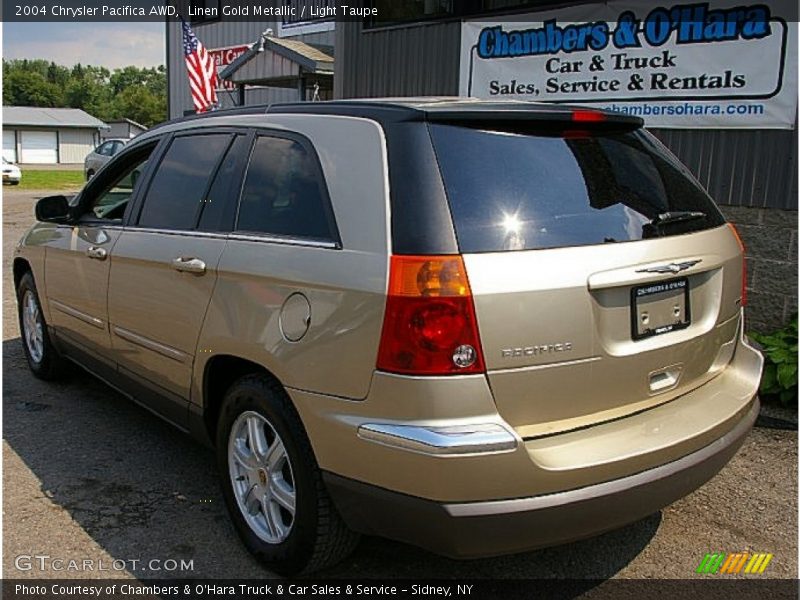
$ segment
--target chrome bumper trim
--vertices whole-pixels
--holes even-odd
[[[357,434],[358,438],[403,450],[438,456],[510,452],[516,450],[518,443],[517,437],[501,425],[492,423],[484,424],[468,424],[445,426],[422,426],[368,423],[359,426]]]

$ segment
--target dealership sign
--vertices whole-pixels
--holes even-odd
[[[209,56],[214,60],[218,72],[222,70],[251,47],[248,45],[238,45],[220,48],[208,49]],[[231,81],[218,78],[218,83],[217,90],[223,90],[232,91],[236,89],[236,85]]]
[[[797,23],[783,19],[776,2],[747,5],[726,3],[657,5],[650,1],[627,1],[589,5],[488,21],[467,21],[462,24],[460,90],[462,95],[499,100],[528,100],[571,103],[601,107],[643,117],[647,125],[661,127],[750,128],[794,128],[797,108]]]

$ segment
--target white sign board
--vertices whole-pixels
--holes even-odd
[[[769,128],[790,129],[795,126],[797,103],[797,22],[783,20],[777,1],[747,5],[731,3],[657,5],[650,1],[634,0],[588,5],[488,21],[467,21],[462,24],[460,95],[499,100],[528,100],[569,103],[610,109],[644,118],[647,126],[681,128]]]

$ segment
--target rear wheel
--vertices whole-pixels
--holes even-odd
[[[65,372],[65,360],[58,352],[51,342],[32,274],[28,272],[22,276],[17,288],[17,293],[19,324],[23,348],[29,367],[36,377],[46,380],[52,380],[61,377]]]
[[[278,383],[263,375],[248,375],[237,381],[227,392],[219,420],[216,443],[218,464],[222,477],[223,494],[234,524],[246,547],[268,567],[282,575],[291,575],[323,569],[340,561],[354,549],[359,537],[345,527],[327,493],[307,436],[300,420],[285,392]]]

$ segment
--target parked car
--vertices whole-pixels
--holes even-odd
[[[8,183],[12,185],[17,185],[20,183],[22,175],[20,168],[16,165],[4,158],[2,160],[2,168],[3,184]]]
[[[97,171],[122,149],[129,140],[128,139],[109,139],[105,141],[97,147],[90,153],[86,157],[84,163],[84,169],[85,177],[87,181],[92,178]]]
[[[690,493],[718,472],[737,451],[757,416],[761,357],[744,336],[745,282],[742,241],[689,171],[631,116],[548,104],[412,99],[309,103],[247,108],[173,122],[148,131],[131,142],[69,202],[59,195],[38,201],[37,223],[20,242],[13,264],[25,358],[36,377],[52,379],[78,363],[193,436],[214,446],[230,517],[248,549],[278,573],[323,569],[350,553],[359,533],[386,536],[456,558],[496,555],[563,543],[631,523]]]

